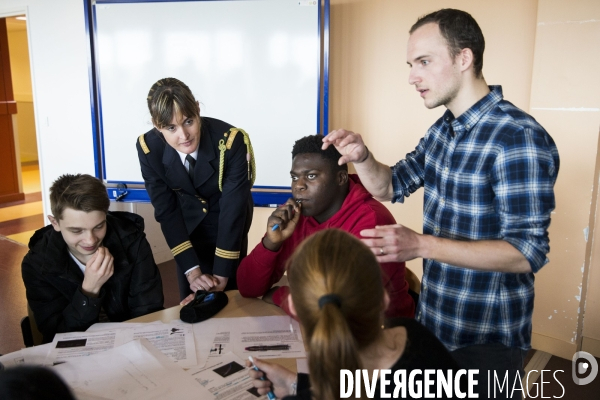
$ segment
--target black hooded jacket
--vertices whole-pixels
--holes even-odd
[[[110,251],[114,259],[114,273],[102,287],[97,298],[86,296],[81,290],[84,274],[69,254],[67,245],[63,239],[62,234],[49,225],[35,232],[29,243],[29,251],[22,261],[22,276],[24,281],[28,303],[32,310],[38,327],[42,334],[44,343],[51,342],[56,333],[76,331],[85,331],[88,327],[97,322],[102,308],[111,322],[119,322],[163,309],[164,300],[160,273],[154,261],[150,246],[144,233],[144,220],[138,215],[125,212],[107,212],[107,232],[102,244]]]

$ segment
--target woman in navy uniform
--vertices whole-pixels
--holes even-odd
[[[253,214],[253,202],[250,190],[254,179],[254,161],[252,149],[248,137],[244,131],[220,120],[200,116],[199,104],[188,87],[182,82],[174,78],[164,78],[155,83],[150,89],[147,101],[154,128],[139,137],[136,145],[145,186],[155,210],[155,216],[177,263],[179,288],[181,300],[196,290],[225,290],[236,289],[236,273],[240,260],[247,254],[247,237]]]

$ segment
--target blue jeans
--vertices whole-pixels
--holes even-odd
[[[513,397],[510,396],[514,385],[515,389],[527,389],[521,387],[520,382],[514,383],[518,371],[519,377],[523,377],[524,360],[527,354],[527,350],[509,347],[501,344],[484,344],[464,347],[451,352],[451,354],[461,368],[468,369],[479,369],[477,390],[476,391],[479,395],[479,399],[516,399],[520,400],[523,393],[523,390],[515,390]],[[507,375],[508,379],[504,380]]]

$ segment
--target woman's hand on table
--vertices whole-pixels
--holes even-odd
[[[193,293],[189,295],[184,299],[180,302],[180,305],[184,306],[191,302],[194,298],[195,297],[195,293]]]
[[[190,273],[187,277],[188,281],[190,285],[190,290],[195,293],[198,290],[215,291],[222,284],[223,288],[227,282],[226,279],[224,284],[220,282],[218,278],[210,274],[201,274],[199,267]]]
[[[195,292],[198,290],[215,291],[223,291],[228,281],[227,277],[215,276],[208,274],[196,273],[195,274],[193,270],[188,277],[188,280],[190,284],[190,289],[194,292],[181,301],[180,305],[184,306],[193,300],[195,296]]]

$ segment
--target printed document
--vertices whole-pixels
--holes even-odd
[[[210,397],[202,397],[202,399],[235,400],[248,400],[265,399],[267,396],[260,396],[254,387],[248,373],[248,368],[245,367],[244,361],[231,352],[229,352],[217,358],[209,358],[205,367],[187,371],[204,389],[210,393]]]
[[[144,399],[162,399],[193,400],[210,398],[209,393],[182,369],[156,348],[146,338],[129,342],[121,346],[85,357],[72,358],[66,363],[58,365],[53,368],[69,385],[78,399],[82,400],[115,399],[131,400]]]
[[[287,316],[268,316],[263,317],[213,318],[193,325],[197,354],[198,365],[203,366],[207,359],[219,358],[231,351],[244,360],[250,355],[260,358],[302,358],[306,357],[302,335],[298,322]],[[268,348],[260,351],[261,346]],[[288,348],[283,350],[281,345]],[[279,349],[273,349],[275,345]]]
[[[234,345],[234,352],[243,359],[247,359],[250,355],[254,357],[263,358],[306,358],[303,340],[300,327],[297,321],[288,316],[267,316],[265,317],[248,317],[238,318],[238,322],[235,324],[236,329],[232,330],[232,341]]]
[[[135,324],[135,327],[115,328],[107,330],[93,330],[85,332],[60,333],[55,336],[49,356],[52,361],[66,361],[75,357],[87,356],[109,350],[131,341],[144,338],[148,340],[163,353],[182,368],[186,368],[197,365],[195,345],[192,326],[180,323],[158,324],[151,324]]]

